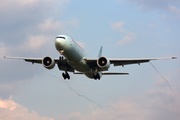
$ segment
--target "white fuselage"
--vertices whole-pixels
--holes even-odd
[[[69,65],[76,70],[85,74],[87,77],[92,78],[93,78],[93,70],[88,66],[86,61],[85,58],[87,58],[87,54],[85,52],[73,39],[68,36],[64,35],[60,35],[56,37],[55,42],[55,46],[57,50],[58,51],[65,57]]]

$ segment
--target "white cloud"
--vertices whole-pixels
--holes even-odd
[[[6,108],[10,110],[11,111],[15,109],[15,108],[21,106],[10,99],[12,98],[11,96],[8,100],[4,100],[4,101],[0,99],[0,108]]]
[[[148,27],[153,28],[157,27],[159,24],[160,23],[156,23],[154,24],[149,24]]]
[[[52,1],[50,0],[3,0],[2,2],[1,0],[0,8],[0,12],[8,12],[3,10],[8,10],[10,8],[15,9],[13,8],[18,8],[14,10],[16,11],[20,9],[27,9],[28,7],[28,10],[30,6],[32,9],[34,5],[35,6],[40,3],[42,4],[43,3],[49,3],[49,4],[53,2],[53,0]]]
[[[38,25],[40,30],[45,31],[52,31],[56,30],[60,28],[64,29],[65,27],[63,23],[59,21],[55,20],[51,18],[47,19],[43,22],[45,23],[41,23]]]
[[[115,23],[111,23],[111,28],[118,31],[125,32],[126,31],[123,27],[124,24],[126,24],[126,22],[113,22]]]
[[[29,36],[26,37],[28,37],[26,41],[18,47],[19,50],[23,50],[28,51],[28,50],[35,51],[40,49],[44,46],[49,42],[51,42],[54,38],[56,36],[52,36],[52,34],[62,32],[67,31],[67,28],[70,27],[77,28],[78,26],[79,25],[77,20],[68,21],[64,22],[60,21],[50,18],[45,20],[43,21],[45,22],[38,24],[38,28],[35,28],[38,30],[39,34],[40,35],[33,35],[33,34]],[[81,47],[85,47],[85,44],[81,43],[79,44],[83,46]],[[45,34],[47,35],[42,35]]]
[[[158,81],[154,84],[158,86],[157,87],[147,91],[143,94],[136,96],[120,97],[118,101],[110,104],[114,109],[101,108],[94,110],[89,114],[83,114],[80,112],[74,112],[67,114],[69,115],[64,115],[58,116],[54,118],[56,120],[120,120],[118,119],[125,120],[157,120],[164,120],[168,119],[179,120],[180,116],[180,97],[177,91],[173,92],[166,88],[161,86],[161,84],[165,84],[160,80],[156,80]],[[12,100],[12,96],[8,99],[4,100],[0,99],[0,119],[5,120],[3,119],[10,120],[29,120],[33,119],[34,120],[52,120],[54,119],[52,118],[45,117],[41,117],[37,112],[33,111],[29,114],[28,109],[17,103]],[[176,84],[177,87],[180,87],[179,84]],[[179,68],[178,71],[179,73]],[[158,82],[161,81],[160,83]]]
[[[119,101],[115,102],[110,105],[115,109],[102,109],[104,108],[97,109],[93,111],[89,115],[85,115],[79,112],[73,112],[66,116],[61,116],[57,117],[57,120],[62,120],[60,119],[67,120],[72,119],[85,120],[83,119],[90,120],[139,120],[167,120],[171,119],[175,120],[179,120],[180,116],[180,97],[177,91],[173,92],[171,90],[167,89],[164,87],[160,87],[156,84],[158,87],[147,91],[141,95],[136,96],[122,97],[119,98]]]
[[[175,18],[176,18],[180,18],[180,9],[179,9],[175,6],[173,5],[179,5],[180,1],[180,0],[129,0],[129,2],[136,3],[139,9],[143,11],[149,11],[158,10],[158,12],[161,11],[160,13],[162,14],[162,13],[166,15],[162,15],[161,18],[174,18],[174,17],[171,16],[175,16]],[[167,12],[169,11],[172,13],[169,13]],[[176,14],[171,14],[174,13]],[[178,13],[178,17],[177,15]]]
[[[136,36],[136,34],[132,32],[127,33],[124,37],[123,40],[119,41],[118,40],[118,44],[123,45],[133,42]]]
[[[12,90],[14,86],[10,84],[0,84],[0,90],[3,91],[8,90]]]
[[[37,35],[39,36],[29,36],[27,41],[25,41],[25,43],[20,46],[20,49],[27,50],[31,50],[35,51],[42,48],[44,44],[48,44],[47,43],[50,39],[50,37],[41,35]]]
[[[0,10],[3,9],[8,9],[8,7],[12,7],[12,5],[18,6],[19,7],[30,6],[32,6],[30,7],[35,6],[40,3],[43,4],[41,3],[46,3],[51,4],[55,2],[55,0],[1,0],[0,9]],[[58,2],[57,0],[58,4],[62,4],[66,2],[69,2],[69,0],[58,0]]]
[[[27,108],[26,108],[21,105],[20,105],[12,100],[12,97],[8,98],[10,99],[4,100],[3,101],[0,97],[0,120],[53,120],[53,118],[43,117],[40,116],[37,112],[33,111],[30,113],[29,113]]]
[[[179,20],[180,16],[180,9],[179,9],[175,6],[169,6],[168,9],[168,11],[171,13],[169,14],[175,16],[172,18],[176,18],[174,19],[178,18]]]
[[[126,22],[113,22],[115,23],[111,23],[111,28],[114,30],[122,32],[125,36],[124,36],[122,40],[118,41],[119,46],[120,45],[123,45],[131,43],[133,40],[134,42],[134,40],[136,36],[136,34],[127,30],[124,28],[123,27],[124,24],[126,24]]]
[[[160,77],[155,76],[156,81],[155,81],[153,85],[154,87],[149,90],[148,90],[141,94],[134,96],[123,96],[119,97],[118,101],[114,102],[110,104],[108,104],[114,108],[115,109],[107,108],[99,108],[95,110],[90,109],[93,111],[89,114],[83,114],[79,112],[73,112],[66,116],[60,116],[55,120],[62,120],[60,119],[67,120],[71,119],[84,120],[135,120],[179,120],[180,116],[180,94],[179,96],[180,88],[180,84],[179,79],[180,75],[179,74],[180,70],[179,68],[171,72],[173,73],[164,77],[167,78],[169,82],[174,83],[174,91],[171,91],[167,86],[166,82],[161,79],[158,78]],[[174,79],[170,81],[173,77]]]
[[[42,24],[41,22],[38,26],[41,31],[45,31],[52,32],[59,30],[57,31],[66,31],[64,30],[68,27],[72,27],[77,28],[79,25],[78,21],[74,19],[72,21],[68,21],[64,22],[56,20],[52,18],[48,18],[50,19],[46,19]]]
[[[180,9],[179,9],[174,6],[169,6],[169,10],[172,12],[177,13],[175,14],[180,14]]]
[[[41,0],[16,0],[19,4],[23,5],[32,4],[39,2]]]

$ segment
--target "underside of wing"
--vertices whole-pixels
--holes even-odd
[[[57,58],[53,59],[47,56],[43,58],[34,58],[20,57],[10,57],[4,56],[4,58],[10,59],[14,59],[25,60],[27,62],[31,62],[32,64],[36,63],[41,64],[43,64],[44,67],[48,69],[50,69],[54,67],[55,63],[57,64],[59,69],[65,71],[74,72],[74,69],[68,64],[66,59],[61,58]],[[52,60],[48,61],[50,60],[45,60],[45,58],[49,58]],[[51,67],[50,65],[49,61],[50,62],[54,63],[54,66],[53,63]],[[45,63],[45,62],[47,62],[47,67]]]
[[[108,58],[108,59],[112,65],[113,63],[115,67],[116,66],[123,66],[124,68],[124,65],[135,64],[139,64],[139,66],[141,62],[142,63],[148,62],[152,60],[156,60],[169,59],[176,59],[176,57],[167,57],[165,58]],[[87,62],[88,65],[92,65],[93,66],[97,65],[97,62],[98,58],[85,58]]]
[[[152,60],[156,60],[169,59],[177,59],[174,57],[167,57],[165,58],[119,58],[121,59],[117,58],[111,58],[109,59],[111,64],[114,64],[114,66],[123,66],[124,68],[124,65],[135,64],[139,64],[139,66],[141,62],[142,63],[148,62]]]
[[[25,60],[27,62],[37,63],[41,64],[42,63],[42,59],[44,58],[33,58],[19,57],[12,57],[4,56],[4,58],[10,59],[14,59]]]
[[[14,57],[4,56],[4,58],[10,59],[14,59],[25,60],[27,62],[37,63],[42,64],[42,60],[45,58],[34,58],[20,57]],[[56,58],[52,60],[56,61],[54,62],[58,64],[59,63],[63,64],[67,64],[67,63],[66,59],[62,59]]]

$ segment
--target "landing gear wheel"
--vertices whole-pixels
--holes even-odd
[[[60,55],[59,60],[64,60],[64,58],[65,57],[61,56]]]
[[[63,72],[62,75],[65,81],[66,77],[66,76]]]
[[[98,77],[97,78],[98,74],[99,73],[93,73],[93,76],[96,81]]]
[[[66,79],[67,77],[69,81],[70,77],[68,73],[66,73]]]
[[[93,73],[93,76],[96,81],[97,79],[100,80],[100,77],[98,73]]]
[[[62,75],[65,81],[66,78],[70,79],[70,77],[68,73],[66,72],[67,73],[62,73]]]

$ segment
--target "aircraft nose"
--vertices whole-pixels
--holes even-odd
[[[60,38],[56,38],[55,41],[55,46],[58,51],[61,49],[63,49],[65,44],[65,39]]]

